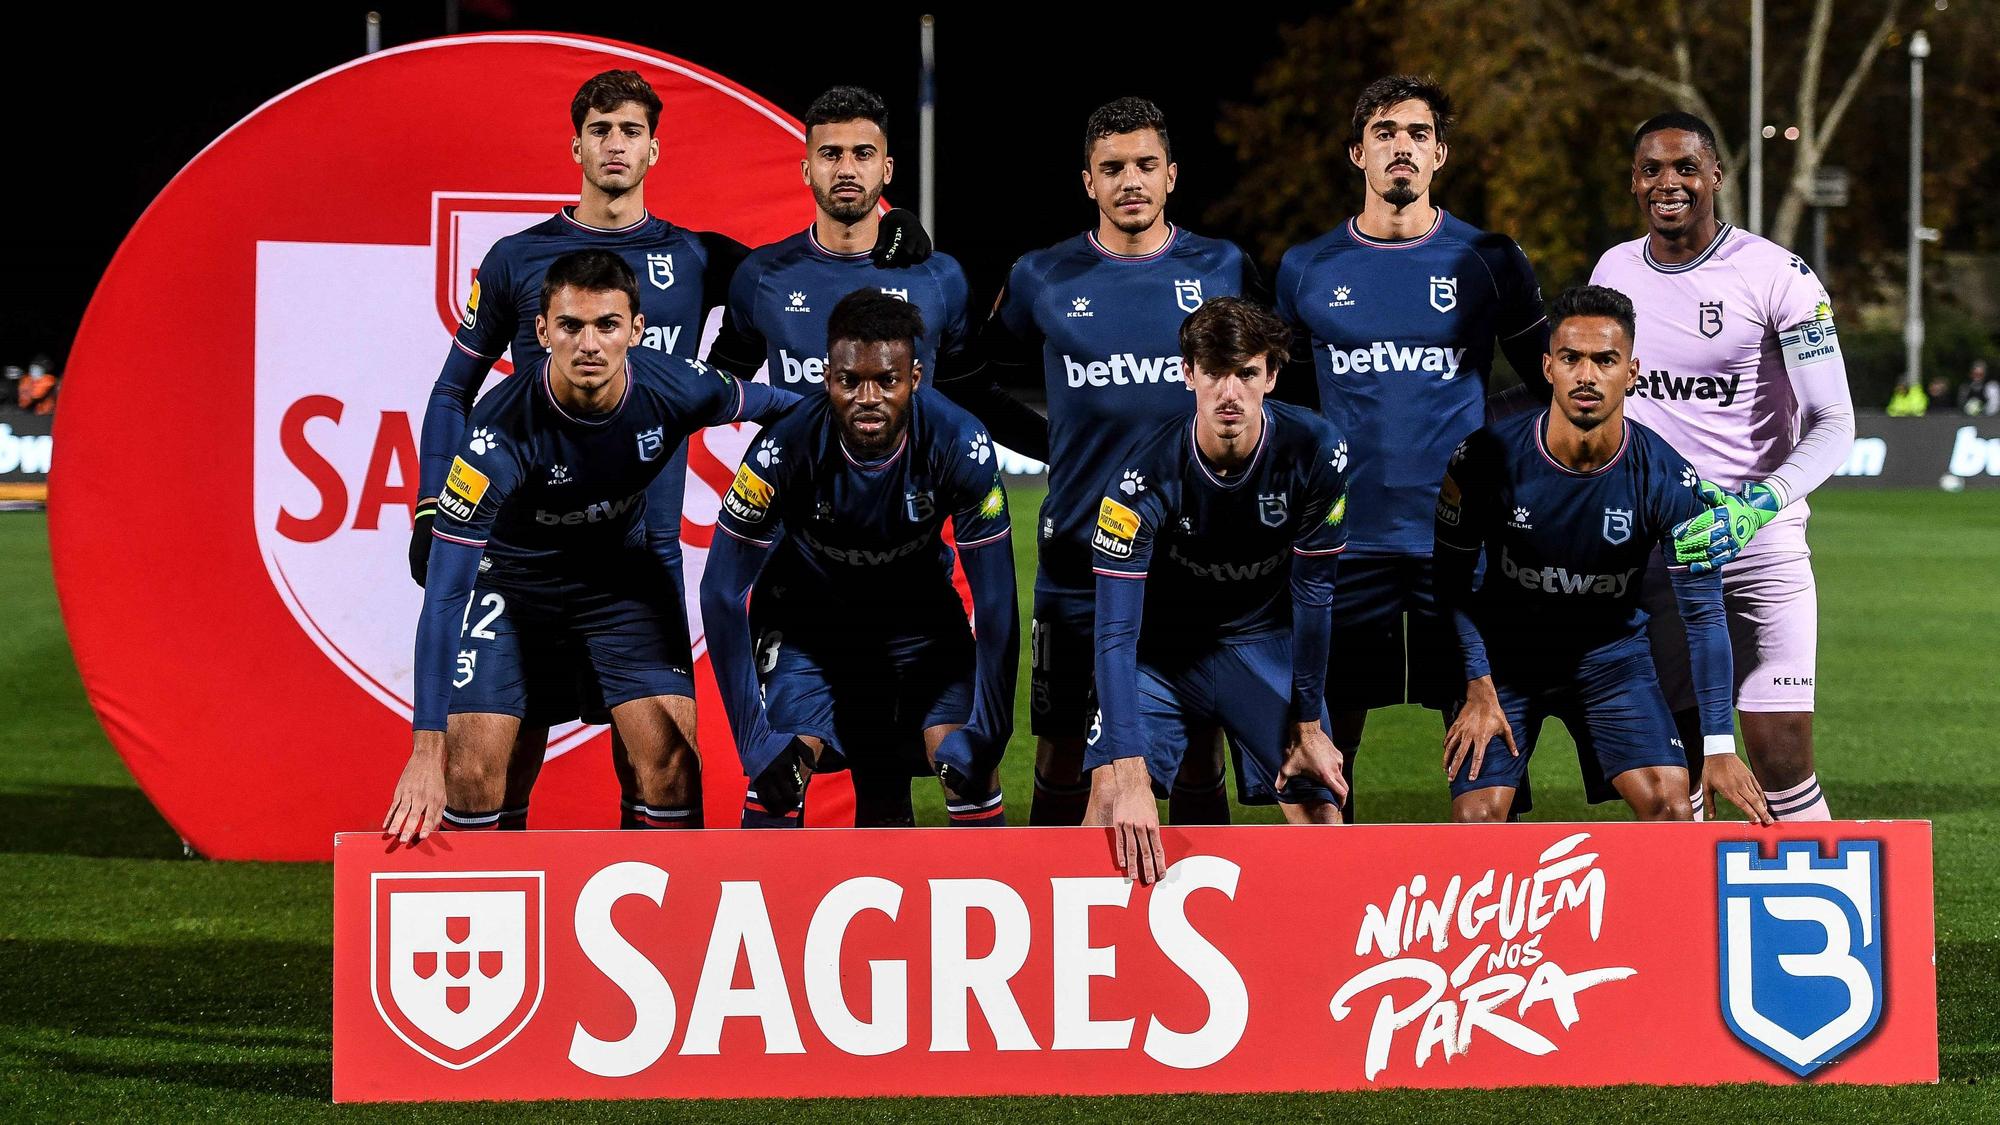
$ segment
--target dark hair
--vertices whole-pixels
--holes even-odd
[[[861,120],[872,122],[886,135],[888,116],[886,105],[881,97],[869,90],[860,87],[843,85],[830,88],[817,97],[809,106],[803,120],[808,132],[819,125]]]
[[[1172,162],[1172,150],[1164,114],[1155,103],[1140,97],[1122,97],[1100,106],[1091,113],[1086,122],[1084,140],[1084,165],[1088,168],[1095,142],[1102,138],[1149,129],[1156,131],[1165,150],[1167,161]]]
[[[1633,303],[1628,296],[1615,289],[1594,285],[1584,285],[1566,289],[1555,298],[1548,310],[1552,349],[1555,330],[1567,319],[1578,317],[1602,317],[1614,320],[1624,329],[1629,343],[1636,341],[1636,321]]]
[[[638,72],[631,70],[609,70],[593,76],[580,87],[572,101],[571,112],[573,127],[580,135],[585,118],[592,109],[607,113],[626,103],[637,103],[645,109],[649,131],[656,131],[663,103],[650,85]]]
[[[631,312],[635,317],[640,311],[640,292],[637,277],[629,265],[615,253],[600,249],[587,249],[563,254],[553,262],[544,277],[539,300],[539,313],[546,317],[550,310],[554,293],[559,289],[567,287],[587,292],[620,291],[627,296]]]
[[[872,287],[849,292],[835,305],[828,319],[827,338],[829,352],[834,341],[846,339],[867,343],[903,340],[910,342],[914,351],[916,344],[926,333],[921,311],[913,304]]]
[[[1678,130],[1694,133],[1699,139],[1702,146],[1711,158],[1718,158],[1718,148],[1716,136],[1711,126],[1703,119],[1693,114],[1680,111],[1671,111],[1656,115],[1642,123],[1635,132],[1632,139],[1632,152],[1635,157],[1644,138],[1656,132]]]
[[[1407,100],[1423,101],[1432,112],[1437,140],[1444,140],[1455,119],[1450,99],[1441,86],[1428,76],[1401,74],[1378,78],[1367,86],[1358,98],[1351,123],[1350,144],[1360,143],[1369,120],[1377,111]]]
[[[1218,371],[1239,366],[1258,355],[1268,357],[1270,370],[1276,371],[1285,358],[1292,338],[1291,329],[1255,302],[1241,297],[1228,296],[1209,300],[1184,320],[1179,330],[1180,351],[1184,358],[1207,371]]]

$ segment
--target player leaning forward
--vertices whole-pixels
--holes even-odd
[[[548,676],[569,677],[575,658],[586,661],[626,749],[617,771],[631,801],[658,814],[646,826],[680,827],[700,798],[691,737],[694,702],[684,609],[675,584],[646,541],[647,491],[681,441],[701,427],[774,417],[797,398],[786,392],[736,379],[695,361],[635,347],[645,329],[636,274],[615,252],[595,248],[566,254],[551,264],[542,286],[536,333],[548,356],[497,386],[477,403],[440,495],[417,638],[413,749],[384,826],[406,842],[427,835],[442,819],[458,830],[497,826],[510,758],[529,697]]]
[[[1549,309],[1553,328],[1543,370],[1554,394],[1549,409],[1512,416],[1474,432],[1454,453],[1440,488],[1434,519],[1435,582],[1440,605],[1452,615],[1464,668],[1465,695],[1444,740],[1455,821],[1499,821],[1526,807],[1527,760],[1545,718],[1558,716],[1642,820],[1690,820],[1685,754],[1653,669],[1640,593],[1649,556],[1703,509],[1693,468],[1660,436],[1623,416],[1636,368],[1632,303],[1615,290],[1591,286],[1563,292]],[[1698,678],[1702,734],[1733,750],[1729,704],[1730,660],[1718,577],[1676,568],[1672,576]],[[1474,574],[1483,551],[1484,579],[1474,591]]]
[[[1155,797],[1172,784],[1193,733],[1220,724],[1235,748],[1241,800],[1280,804],[1293,823],[1339,823],[1335,793],[1345,793],[1340,756],[1328,734],[1324,694],[1337,554],[1346,546],[1347,449],[1331,424],[1313,411],[1265,400],[1291,337],[1286,325],[1248,300],[1213,298],[1187,319],[1179,332],[1185,379],[1194,396],[1194,411],[1138,438],[1107,478],[1094,535],[1096,681],[1101,711],[1084,758],[1092,780],[1087,824],[1113,826],[1118,862],[1129,874],[1151,883],[1165,872]]]
[[[809,773],[852,769],[860,826],[909,825],[910,777],[927,773],[940,777],[953,825],[1005,825],[996,769],[1012,728],[1018,624],[1009,517],[993,444],[975,419],[936,393],[919,393],[924,316],[914,304],[871,288],[849,293],[830,310],[824,388],[758,437],[725,499],[702,583],[701,604],[714,667],[746,775],[754,779],[743,817],[744,827],[797,827]],[[949,517],[973,598],[976,644],[951,581],[953,552],[940,535]]]
[[[1711,127],[1692,115],[1671,112],[1646,121],[1635,134],[1631,186],[1649,225],[1648,235],[1605,252],[1591,278],[1631,296],[1639,323],[1640,368],[1630,413],[1685,454],[1708,483],[1704,497],[1717,506],[1711,561],[1724,563],[1723,590],[1735,662],[1736,698],[1746,750],[1771,814],[1779,819],[1822,820],[1831,817],[1814,769],[1812,730],[1817,624],[1816,589],[1806,540],[1807,494],[1830,476],[1849,451],[1855,429],[1851,401],[1827,293],[1800,257],[1760,237],[1716,220],[1715,199],[1722,177]],[[1686,658],[1675,651],[1676,630],[1655,628],[1654,641],[1662,677],[1676,706],[1686,706]],[[1709,521],[1698,521],[1682,547],[1709,546]]]

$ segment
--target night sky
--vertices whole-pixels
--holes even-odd
[[[938,244],[965,263],[982,310],[1018,254],[1062,239],[1093,223],[1095,213],[1079,186],[1081,128],[1089,109],[1113,97],[1139,93],[1166,110],[1181,176],[1169,213],[1213,235],[1235,235],[1198,219],[1225,188],[1232,164],[1213,134],[1216,106],[1248,97],[1260,62],[1277,51],[1282,23],[1316,8],[1305,4],[1260,8],[1250,18],[1212,19],[1196,34],[1184,21],[1154,18],[1143,7],[1054,9],[1040,16],[1009,4],[956,13],[947,6],[885,3],[847,6],[736,3],[694,16],[684,4],[627,4],[628,16],[580,15],[578,3],[487,2],[464,4],[459,30],[548,30],[581,32],[629,41],[715,69],[799,115],[818,91],[840,82],[872,86],[888,100],[898,173],[890,200],[915,206],[918,15],[938,11]],[[367,4],[284,5],[283,24],[191,15],[201,5],[158,9],[111,24],[82,8],[9,20],[10,58],[0,74],[10,155],[3,178],[10,221],[0,236],[0,363],[22,363],[39,351],[62,360],[97,281],[124,235],[154,196],[199,149],[271,96],[361,53]],[[443,3],[384,4],[383,45],[394,46],[445,32]]]

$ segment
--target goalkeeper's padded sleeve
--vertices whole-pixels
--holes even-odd
[[[970,777],[980,777],[999,761],[1012,734],[1019,651],[1019,617],[1011,535],[1004,535],[959,552],[972,597],[976,658],[975,690],[971,714],[962,731],[969,754],[967,761],[949,763]]]
[[[455,650],[484,547],[433,536],[415,646],[415,695],[412,729],[444,731],[451,697]]]
[[[1086,749],[1087,761],[1109,761],[1130,757],[1143,757],[1143,748],[1138,741],[1144,736],[1138,720],[1138,639],[1143,618],[1146,581],[1143,575],[1115,576],[1098,570],[1095,582],[1095,683],[1099,704],[1099,746]]]
[[[1844,362],[1837,350],[1830,358],[1795,367],[1787,354],[1787,368],[1800,416],[1800,436],[1785,460],[1766,476],[1766,482],[1777,491],[1780,508],[1797,501],[1827,480],[1848,456],[1855,434],[1855,418]]]
[[[1332,601],[1339,561],[1338,554],[1309,555],[1294,553],[1291,572],[1293,681],[1290,719],[1295,723],[1318,722],[1324,708],[1324,695],[1332,638]]]
[[[1669,574],[1686,634],[1692,676],[1704,742],[1704,754],[1735,753],[1733,710],[1733,659],[1727,627],[1720,574],[1713,572],[1698,576],[1681,567],[1670,567]]]
[[[430,394],[421,427],[419,496],[434,500],[442,489],[452,460],[463,442],[470,410],[477,396],[478,389],[497,360],[470,352],[454,340]]]
[[[788,736],[774,733],[769,727],[758,680],[753,640],[750,631],[747,598],[770,555],[771,548],[743,541],[719,526],[710,548],[700,592],[701,611],[712,667],[746,777],[756,778],[765,772],[793,740]]]

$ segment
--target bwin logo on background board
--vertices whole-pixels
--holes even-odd
[[[1719,971],[1722,1014],[1730,1030],[1745,1043],[1802,1078],[1833,1061],[1871,1033],[1884,1010],[1883,939],[1880,897],[1880,841],[1841,841],[1833,859],[1821,859],[1815,841],[1780,842],[1775,859],[1760,859],[1755,841],[1718,844]]]

